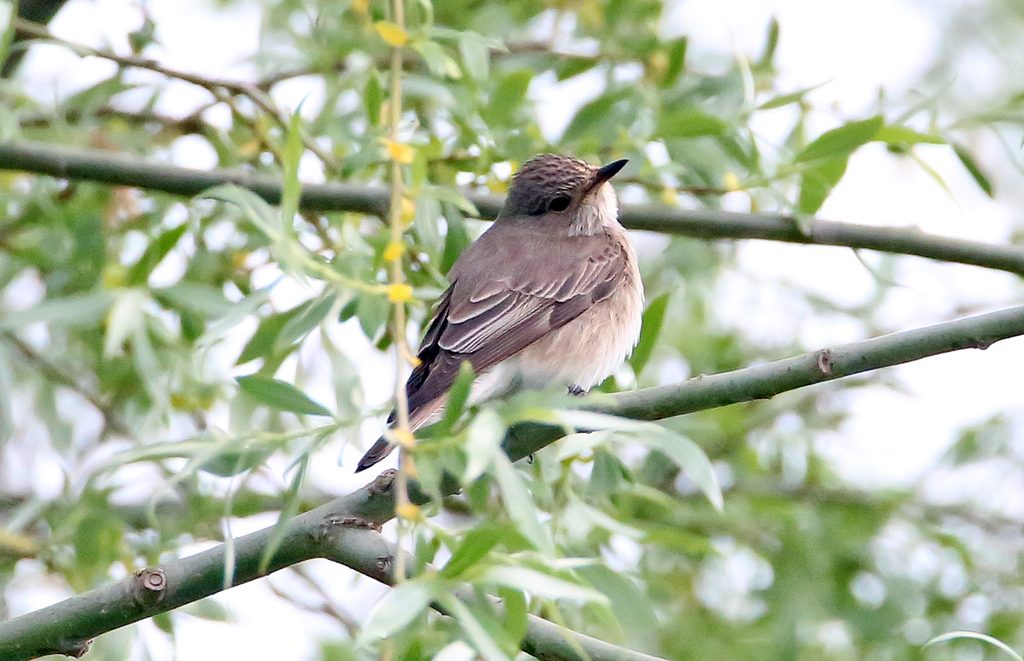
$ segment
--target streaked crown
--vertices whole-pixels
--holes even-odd
[[[598,169],[584,161],[569,156],[553,154],[541,154],[527,161],[514,177],[501,215],[537,215],[545,212],[554,200],[566,197],[577,199],[579,194],[595,182]]]

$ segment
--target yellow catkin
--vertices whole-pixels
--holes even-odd
[[[727,191],[733,192],[742,190],[742,185],[737,175],[732,172],[726,172],[724,176],[724,186]]]
[[[396,303],[402,303],[411,301],[413,298],[413,289],[410,285],[403,283],[393,283],[387,286],[387,294],[390,301]]]
[[[405,252],[405,245],[399,242],[392,242],[387,245],[383,254],[383,257],[386,261],[391,262],[399,260]]]
[[[400,218],[404,227],[410,226],[415,218],[416,207],[412,200],[404,196],[401,201],[401,211]]]
[[[409,39],[408,35],[402,27],[390,21],[377,21],[374,26],[378,34],[384,42],[393,47],[400,47],[404,46],[408,43]]]
[[[409,502],[405,502],[396,506],[395,512],[398,517],[408,520],[418,520],[421,516],[421,511],[419,507],[414,504]]]
[[[390,159],[400,164],[406,165],[412,163],[414,158],[415,152],[413,148],[409,145],[384,138],[383,143],[388,153]]]

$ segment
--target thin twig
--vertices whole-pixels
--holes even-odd
[[[91,404],[102,416],[106,427],[118,434],[130,439],[133,435],[128,426],[121,420],[116,412],[97,394],[39,354],[29,345],[23,341],[13,333],[4,330],[0,336],[42,374],[51,381],[74,391]]]

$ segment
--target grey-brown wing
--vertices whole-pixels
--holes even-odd
[[[434,401],[451,387],[462,361],[468,360],[478,374],[517,353],[550,332],[573,320],[594,304],[610,296],[621,283],[627,271],[627,256],[622,246],[608,236],[550,238],[511,228],[493,236],[491,231],[505,229],[496,225],[468,249],[450,275],[454,282],[445,294],[420,348],[421,365],[414,370],[407,387],[411,412]]]

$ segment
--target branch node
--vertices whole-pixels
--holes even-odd
[[[819,371],[825,376],[832,376],[832,354],[831,349],[826,348],[819,351],[816,356],[816,364]]]
[[[382,527],[381,523],[357,517],[351,517],[329,516],[324,521],[322,528],[323,534],[326,534],[329,528],[336,527],[344,527],[366,529],[374,530],[381,533]]]
[[[152,606],[161,602],[166,595],[168,584],[166,576],[163,570],[159,568],[144,568],[135,573],[133,588],[133,599],[141,606]]]
[[[393,483],[397,474],[397,470],[393,469],[388,469],[377,476],[373,482],[368,485],[367,489],[370,494],[385,494],[390,493]]]

